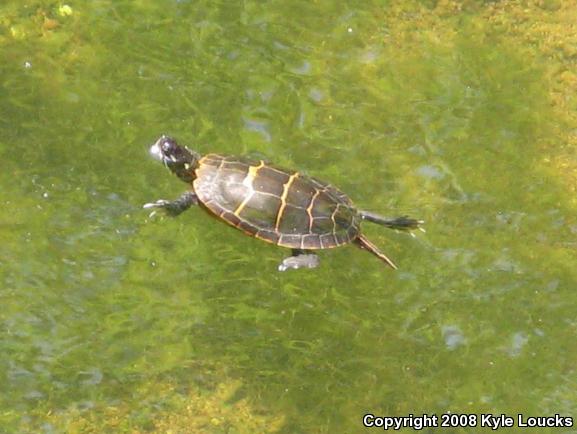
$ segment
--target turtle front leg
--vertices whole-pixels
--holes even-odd
[[[297,249],[293,249],[291,256],[284,259],[278,267],[278,271],[285,271],[289,269],[310,268],[316,268],[319,264],[319,259],[317,255],[313,253],[307,252],[303,250]]]
[[[151,203],[147,203],[143,205],[143,209],[154,209],[150,215],[152,217],[157,211],[157,209],[162,209],[168,216],[175,217],[185,211],[193,205],[198,205],[199,201],[197,196],[194,192],[190,191],[186,191],[177,199],[173,201],[169,201],[161,199],[155,202]]]

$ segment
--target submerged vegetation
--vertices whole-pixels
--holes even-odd
[[[570,0],[454,1],[377,1],[353,8],[350,2],[318,1],[221,4],[210,2],[102,1],[98,2],[7,1],[0,5],[1,96],[0,108],[3,208],[0,212],[2,328],[0,375],[6,379],[0,399],[0,426],[13,432],[204,432],[208,433],[299,432],[351,432],[359,429],[364,411],[400,415],[452,411],[577,416],[577,396],[574,387],[577,216],[577,4]],[[182,187],[146,159],[148,141],[168,131],[199,152],[254,153],[336,183],[363,208],[396,215],[404,213],[427,220],[427,233],[414,238],[366,228],[400,263],[399,273],[391,273],[369,255],[345,248],[324,254],[321,268],[312,272],[274,274],[282,251],[250,240],[197,212],[176,220],[148,221],[140,205],[160,195],[176,197]]]

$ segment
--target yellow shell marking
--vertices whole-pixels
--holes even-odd
[[[278,232],[283,213],[286,206],[286,199],[291,186],[295,179],[299,176],[299,172],[295,172],[294,174],[290,176],[288,180],[283,186],[283,193],[281,197],[281,204],[277,214],[275,225],[275,231]]]
[[[250,189],[250,192],[235,210],[234,213],[237,217],[241,217],[239,215],[248,202],[252,197],[254,193],[254,189],[252,184],[254,179],[257,175],[258,171],[266,164],[261,160],[258,166],[250,166],[247,174],[242,182],[243,185]]]

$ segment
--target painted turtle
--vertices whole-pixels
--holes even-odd
[[[375,255],[391,267],[397,269],[394,263],[360,232],[360,223],[365,220],[395,229],[408,230],[417,228],[423,221],[402,217],[388,219],[370,212],[357,210],[349,198],[335,187],[296,171],[286,170],[265,162],[241,157],[210,154],[203,156],[177,144],[175,140],[163,135],[150,148],[151,155],[160,161],[184,182],[191,185],[192,189],[173,201],[160,200],[145,204],[144,208],[162,209],[170,215],[178,215],[193,205],[198,205],[218,218],[252,236],[274,244],[292,249],[292,255],[284,259],[278,267],[279,271],[304,267],[315,268],[319,261],[313,250],[337,247],[351,242]]]

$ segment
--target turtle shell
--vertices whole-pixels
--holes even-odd
[[[350,242],[357,238],[361,219],[349,198],[333,186],[297,172],[283,169],[262,161],[239,157],[208,154],[199,160],[193,185],[194,190],[200,201],[208,210],[226,222],[252,236],[285,247],[300,249],[322,249],[336,247]]]

